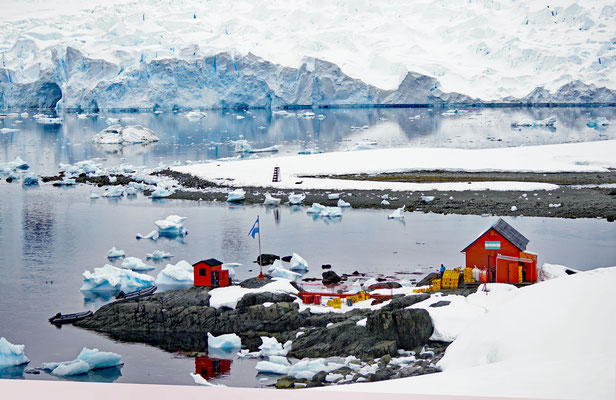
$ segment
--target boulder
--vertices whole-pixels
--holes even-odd
[[[430,294],[422,293],[421,294],[417,294],[392,298],[391,302],[387,305],[382,308],[381,311],[391,311],[399,309],[403,309],[408,307],[412,305],[423,301],[429,298]]]
[[[398,348],[409,350],[426,343],[432,334],[434,329],[429,313],[423,309],[400,309],[392,311],[383,311],[373,314],[368,317],[366,327],[370,333],[380,340],[385,340],[394,341]]]
[[[441,307],[449,305],[452,302],[448,301],[443,300],[439,301],[430,305],[430,307]]]
[[[290,303],[294,301],[297,297],[291,295],[287,293],[274,293],[266,292],[264,293],[250,293],[243,296],[238,302],[236,306],[236,309],[257,305],[261,305],[267,302],[276,303],[285,302]]]
[[[341,277],[335,273],[336,272],[329,270],[331,271],[326,271],[322,273],[323,279],[323,284],[327,285],[330,284],[336,284],[340,282],[341,281]]]
[[[329,264],[324,264],[323,266],[322,264],[322,269],[331,269],[332,266]]]
[[[367,291],[370,291],[380,289],[388,289],[401,288],[402,286],[397,282],[381,282],[369,286]]]
[[[321,371],[319,372],[313,376],[312,381],[315,382],[325,382],[325,379],[328,374],[326,371]]]
[[[279,256],[272,254],[262,254],[258,256],[256,261],[253,262],[259,264],[265,266],[273,264],[275,260],[279,260],[280,258]]]

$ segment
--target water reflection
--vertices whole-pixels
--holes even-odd
[[[200,375],[207,380],[222,375],[227,375],[230,373],[232,361],[229,359],[225,359],[213,358],[202,356],[196,356],[195,359],[195,373]]]
[[[122,376],[121,369],[122,365],[117,366],[92,370],[84,374],[64,376],[56,376],[61,380],[71,381],[78,382],[92,382],[111,383],[115,381]]]

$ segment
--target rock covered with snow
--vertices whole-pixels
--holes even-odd
[[[117,125],[113,125],[104,129],[94,136],[93,141],[94,143],[105,144],[132,144],[156,142],[160,140],[159,139],[152,130],[138,125],[131,125],[127,126]]]
[[[111,265],[105,265],[104,267],[94,268],[94,272],[86,271],[83,274],[84,283],[80,290],[85,291],[122,291],[126,292],[146,288],[153,285],[154,278],[147,275],[142,274],[129,270],[115,267]]]
[[[10,343],[6,338],[0,336],[0,367],[13,366],[25,364],[30,361],[25,354],[25,345],[18,345]]]

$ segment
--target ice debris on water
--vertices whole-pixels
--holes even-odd
[[[242,189],[240,188],[229,192],[226,201],[229,202],[237,202],[245,200],[245,196],[246,192]]]
[[[35,115],[34,117],[36,122],[40,124],[47,125],[58,125],[62,124],[62,119],[60,118],[55,117],[51,117]]]
[[[510,209],[512,212],[516,212],[518,209],[515,205],[510,207],[512,208]]]
[[[309,269],[308,263],[300,256],[296,253],[293,253],[293,254],[290,261],[290,269],[293,270],[300,270],[304,271]]]
[[[115,186],[106,190],[102,195],[104,197],[120,197],[124,196],[124,188],[121,186]]]
[[[39,177],[34,175],[28,175],[24,177],[22,183],[23,186],[35,186],[39,184]]]
[[[297,281],[301,278],[301,274],[287,270],[282,264],[281,260],[275,260],[273,264],[269,266],[267,272],[270,276],[274,277],[278,277],[290,280],[291,281]]]
[[[331,357],[333,358],[319,359],[303,359],[291,366],[287,374],[287,375],[295,377],[297,379],[305,379],[310,380],[320,371],[330,372],[341,368],[346,365],[344,358],[338,357]]]
[[[549,206],[549,208],[558,208],[562,206],[562,204],[560,203],[550,203]]]
[[[125,257],[125,253],[124,250],[120,250],[115,248],[115,246],[108,251],[107,256],[109,259],[116,258]]]
[[[402,207],[395,210],[392,214],[388,215],[388,219],[403,219],[404,217],[403,212],[404,214],[405,209],[405,205],[402,206]]]
[[[104,267],[94,268],[93,272],[86,270],[83,274],[84,283],[80,290],[83,291],[131,291],[146,288],[152,286],[154,278],[147,275],[138,273],[130,270],[115,267],[111,265],[105,265]]]
[[[554,117],[548,117],[548,118],[541,120],[524,120],[510,123],[512,127],[554,127],[555,121],[556,123],[556,118]]]
[[[151,259],[155,261],[157,261],[165,258],[169,258],[173,257],[173,255],[162,250],[156,250],[152,253],[147,253],[146,255],[147,259]]]
[[[339,207],[330,207],[324,206],[318,203],[313,203],[311,208],[307,210],[307,214],[312,214],[319,217],[328,218],[342,217],[342,209]]]
[[[159,234],[157,230],[154,230],[149,233],[150,234],[144,235],[143,235],[140,233],[139,232],[136,236],[137,239],[149,239],[156,240],[159,238]]]
[[[207,334],[208,340],[208,348],[213,348],[229,350],[234,349],[241,349],[241,341],[240,337],[233,333],[229,334],[224,334],[219,336],[215,336],[208,332]]]
[[[291,193],[288,197],[289,203],[292,205],[297,205],[301,204],[304,200],[306,196],[302,193],[303,194],[298,194]]]
[[[340,198],[340,194],[338,193],[331,193],[333,194],[328,194],[328,199],[331,200],[338,200]]]
[[[255,153],[274,152],[278,152],[278,146],[273,146],[264,148],[256,149],[249,144],[247,140],[241,139],[243,140],[231,141],[235,146],[234,153]]]
[[[151,197],[152,199],[159,198],[164,198],[168,197],[173,194],[173,191],[170,190],[165,188],[157,188],[152,192]]]
[[[207,381],[205,378],[198,374],[194,373],[190,373],[190,375],[193,379],[196,384],[208,387],[226,387],[226,385],[218,384],[213,384]]]
[[[17,170],[26,170],[29,168],[29,164],[23,160],[19,157],[16,157],[13,161],[6,163],[0,163],[0,173],[6,173],[13,172]]]
[[[104,129],[94,136],[93,141],[94,143],[105,144],[121,144],[119,145],[146,143],[157,142],[159,139],[152,130],[138,125],[130,125],[126,126],[118,125],[113,125]],[[118,122],[114,121],[112,122],[116,123]]]
[[[262,356],[287,356],[292,347],[292,341],[288,340],[283,344],[279,343],[276,338],[272,337],[261,336],[262,343],[259,347]]]
[[[2,337],[0,339],[0,367],[21,365],[29,362],[30,361],[25,355],[25,345],[18,345],[10,343],[6,338]]]
[[[422,195],[421,198],[422,202],[428,203],[432,202],[435,198],[435,196],[426,196]]]
[[[171,215],[163,220],[158,220],[154,222],[157,227],[159,236],[170,237],[183,236],[186,232],[184,228],[184,222],[187,218],[176,215]]]
[[[194,270],[192,265],[184,260],[180,260],[176,265],[169,264],[157,275],[154,283],[158,286],[164,285],[175,286],[192,286],[194,282]]]
[[[258,373],[268,374],[287,375],[290,369],[290,365],[285,365],[277,363],[270,361],[259,361],[255,366]]]
[[[268,193],[265,194],[265,199],[263,203],[264,205],[269,206],[276,206],[280,205],[281,200],[280,198],[276,198],[272,196]]]
[[[89,349],[85,347],[83,349],[76,359],[71,361],[59,362],[43,363],[42,369],[48,371],[52,374],[58,376],[68,376],[85,374],[91,370],[114,367],[121,366],[121,356],[115,353],[109,352],[102,352],[97,349]]]
[[[127,257],[122,261],[121,266],[122,268],[129,269],[135,271],[148,271],[156,269],[152,266],[145,264],[140,258],[134,257]]]
[[[341,208],[346,207],[351,207],[351,205],[350,203],[343,200],[344,199],[339,199],[337,203],[337,206]]]
[[[90,199],[98,199],[100,196],[96,193],[92,192],[89,196]]]
[[[201,119],[207,117],[207,114],[203,112],[195,110],[193,110],[183,115],[186,117],[186,118],[192,121],[196,121]]]

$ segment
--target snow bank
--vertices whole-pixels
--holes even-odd
[[[25,345],[16,345],[11,343],[2,336],[0,339],[0,367],[20,365],[27,363],[30,361],[25,355]]]
[[[122,261],[121,266],[122,268],[129,269],[135,271],[148,271],[156,269],[152,266],[145,264],[140,258],[134,257],[127,257]]]
[[[42,369],[46,370],[57,376],[68,376],[84,374],[92,370],[120,366],[121,364],[121,356],[111,352],[101,352],[97,349],[88,349],[85,346],[81,352],[75,360],[56,363],[44,363]]]
[[[138,125],[127,126],[113,125],[101,131],[95,135],[92,141],[95,143],[104,144],[131,144],[155,142],[159,141],[159,139],[152,130],[143,127]]]
[[[544,281],[548,280],[567,276],[579,272],[579,271],[561,265],[544,263],[538,270],[538,281]],[[570,273],[565,272],[570,270]]]
[[[162,285],[179,286],[192,286],[194,283],[194,269],[192,265],[184,260],[180,260],[176,265],[169,264],[157,275],[154,283],[158,286]]]
[[[153,277],[128,270],[115,267],[111,265],[105,265],[104,267],[94,268],[94,273],[86,270],[83,274],[84,283],[80,290],[85,291],[122,291],[126,292],[145,288],[151,286],[154,281]]]
[[[241,341],[240,337],[235,334],[226,334],[215,336],[208,332],[207,334],[208,340],[208,348],[213,348],[226,350],[237,349],[239,350],[241,347]]]
[[[238,301],[245,295],[251,293],[262,293],[267,292],[297,294],[298,290],[290,284],[291,280],[280,278],[274,278],[274,282],[269,283],[260,288],[254,289],[248,289],[237,286],[231,286],[213,289],[209,292],[210,298],[210,307],[219,308],[224,306],[235,309]]]
[[[309,155],[297,155],[260,159],[227,161],[218,168],[218,163],[199,164],[174,168],[178,172],[188,173],[209,180],[221,178],[227,179],[235,186],[270,187],[296,189],[295,181],[302,179],[302,189],[422,191],[435,190],[451,191],[486,190],[554,190],[558,185],[529,182],[483,182],[421,183],[359,181],[328,178],[308,178],[304,176],[324,176],[344,174],[372,174],[402,172],[421,170],[457,170],[475,172],[488,171],[537,172],[604,172],[616,167],[616,140],[505,148],[473,149],[429,148],[404,148],[378,149],[360,152],[337,152]],[[271,183],[271,172],[275,166],[280,166],[282,182]],[[295,195],[289,197],[290,204],[301,204],[300,200]],[[525,163],[518,163],[518,159],[524,159]]]

